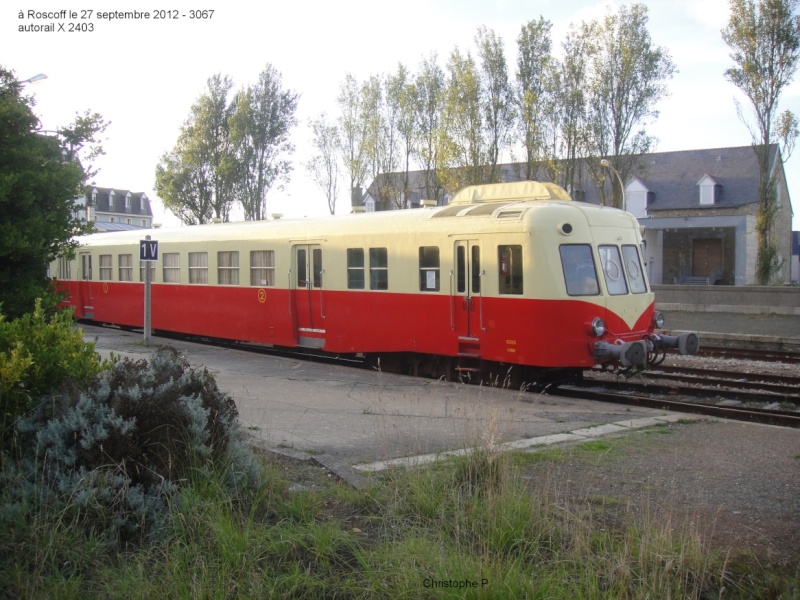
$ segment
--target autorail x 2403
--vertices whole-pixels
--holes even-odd
[[[637,219],[624,211],[571,200],[563,189],[553,184],[532,181],[468,187],[456,194],[447,206],[317,218],[287,219],[94,234],[82,237],[74,260],[58,260],[50,268],[79,318],[137,328],[143,326],[144,263],[139,263],[139,243],[148,233],[159,242],[159,262],[152,265],[152,326],[155,330],[376,359],[389,369],[450,378],[466,372],[513,385],[539,385],[571,378],[597,365],[632,373],[660,359],[667,347],[688,355],[696,352],[700,343],[695,332],[672,337],[660,334],[664,319],[656,310],[640,249],[642,239]]]

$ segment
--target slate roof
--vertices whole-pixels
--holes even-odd
[[[640,155],[641,168],[629,174],[626,184],[636,177],[649,191],[648,211],[673,210],[702,210],[708,208],[733,208],[757,202],[757,194],[759,174],[755,153],[751,145],[736,147],[651,153]],[[706,175],[710,176],[720,187],[716,202],[712,205],[699,205],[699,189],[697,184]],[[421,197],[419,190],[424,186],[424,171],[416,171],[409,174],[412,201],[417,201]],[[599,195],[594,184],[587,179],[583,186],[585,193],[584,201],[599,204]],[[503,164],[503,181],[517,181],[515,164]],[[770,160],[774,164],[778,146],[772,145]],[[370,185],[368,192],[372,192],[383,175],[379,175]],[[447,204],[443,199],[439,199],[439,204]],[[545,176],[540,181],[547,181]]]
[[[756,156],[752,146],[644,154],[641,158],[642,169],[636,171],[636,175],[651,193],[647,211],[714,208],[733,208],[757,202],[759,174]],[[722,187],[714,205],[698,206],[699,195],[698,182],[707,175]],[[771,162],[775,160],[776,146],[771,147]],[[587,198],[591,195],[596,196],[596,192],[587,190]]]
[[[95,186],[87,186],[85,189],[85,194],[87,201],[91,201],[93,190],[97,190],[95,206],[95,210],[102,212],[110,212],[123,214],[149,216],[152,217],[152,211],[149,200],[144,192],[128,192],[130,191],[114,188],[106,188]],[[131,204],[130,209],[126,209],[125,204],[125,199],[128,193],[131,193]],[[114,202],[110,204],[111,192],[114,191]]]

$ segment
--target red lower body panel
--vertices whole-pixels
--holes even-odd
[[[597,316],[603,318],[611,335],[606,340],[636,341],[651,332],[652,303],[643,307],[637,323],[631,328],[611,310],[577,300],[541,300],[512,296],[489,298],[359,291],[291,290],[286,289],[165,284],[152,285],[152,328],[160,330],[290,347],[311,344],[333,353],[370,353],[411,352],[449,356],[467,356],[505,363],[547,367],[593,367],[593,346],[598,339],[590,335],[587,325]],[[127,326],[143,326],[143,283],[93,282],[61,282],[78,317]]]

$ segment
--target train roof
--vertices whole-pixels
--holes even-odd
[[[639,227],[633,216],[617,209],[570,200],[566,192],[554,185],[525,182],[525,190],[521,191],[520,185],[498,184],[490,186],[474,186],[461,191],[448,206],[392,211],[265,221],[249,221],[130,231],[97,233],[77,238],[82,246],[107,246],[136,244],[148,235],[155,240],[166,242],[211,242],[235,239],[277,238],[292,241],[316,240],[329,236],[373,234],[446,230],[454,233],[468,221],[471,232],[494,231],[504,224],[518,230],[530,230],[549,225],[554,221],[562,222],[576,211],[582,213],[587,222],[594,226]]]

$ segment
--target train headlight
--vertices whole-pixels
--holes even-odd
[[[602,318],[597,317],[592,320],[591,326],[591,330],[593,334],[597,337],[602,337],[606,331],[606,327],[605,323]]]
[[[664,314],[656,310],[653,315],[653,322],[654,326],[658,329],[662,329],[664,326],[665,320],[663,315]]]

